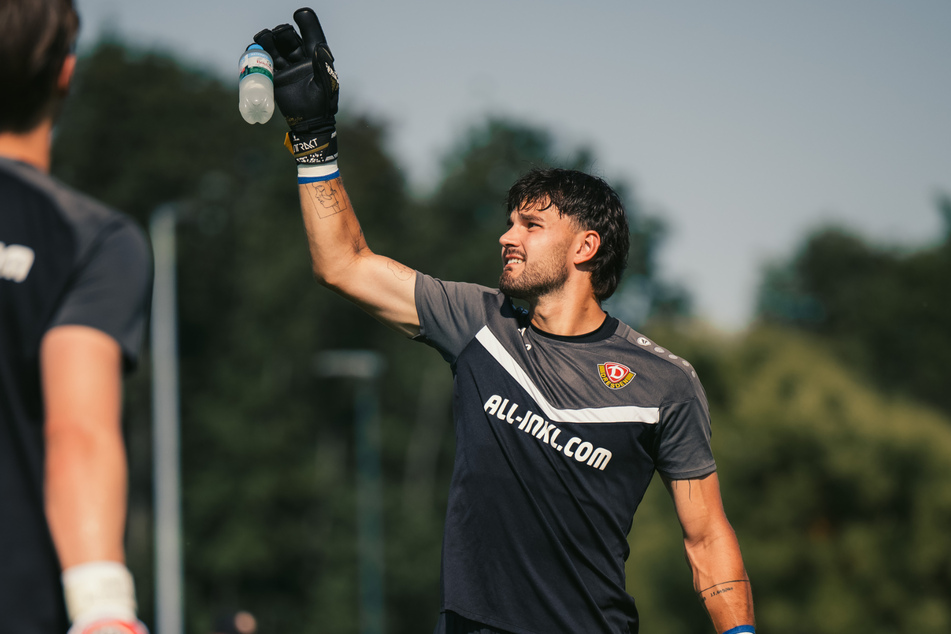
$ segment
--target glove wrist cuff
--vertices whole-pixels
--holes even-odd
[[[62,580],[68,615],[72,623],[79,624],[106,617],[130,620],[136,620],[136,604],[133,578],[126,566],[116,561],[93,561],[68,568],[62,572]]]
[[[312,165],[328,163],[337,159],[338,152],[337,147],[337,137],[335,129],[328,132],[312,133],[291,131],[287,133],[284,144],[294,157],[298,164],[305,165]]]
[[[340,176],[336,159],[322,164],[310,164],[298,163],[298,184],[306,184],[332,180]]]

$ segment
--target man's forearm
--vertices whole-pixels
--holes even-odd
[[[61,565],[63,569],[86,562],[104,560],[124,562],[123,540],[126,513],[127,471],[124,446],[118,430],[91,430],[78,426],[63,426],[47,434],[45,493],[46,515]]]
[[[343,184],[343,179],[338,176],[334,179],[299,184],[300,202],[314,274],[321,283],[331,287],[339,286],[341,277],[368,248],[363,233]]]
[[[46,514],[55,545],[63,567],[98,559],[121,561],[126,505],[126,462],[120,422],[121,404],[121,356],[118,343],[103,332],[83,326],[60,326],[47,333],[41,346],[41,360],[44,396],[45,478],[44,482]]]
[[[134,581],[124,562],[123,538],[126,508],[126,465],[124,447],[119,433],[103,433],[107,430],[66,424],[59,431],[47,434],[46,503],[47,519],[63,571],[62,580],[67,613],[72,624],[68,634],[106,634],[110,632],[148,633],[146,627],[137,620]]]
[[[709,536],[695,543],[685,542],[688,561],[693,572],[694,587],[702,604],[709,614],[718,633],[727,632],[739,626],[754,625],[754,616],[750,582],[744,568],[738,543],[732,528],[728,524],[718,528]]]

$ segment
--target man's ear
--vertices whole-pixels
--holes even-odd
[[[75,69],[77,60],[75,54],[68,54],[64,60],[57,82],[57,87],[62,94],[66,94],[69,89]]]
[[[599,250],[601,242],[600,236],[596,231],[588,230],[580,234],[581,239],[578,243],[578,247],[575,253],[574,262],[577,266],[591,260]]]

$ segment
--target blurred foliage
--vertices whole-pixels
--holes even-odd
[[[817,335],[844,360],[877,384],[882,390],[921,399],[951,415],[951,393],[947,371],[951,364],[951,200],[943,196],[938,201],[938,209],[945,221],[945,233],[936,245],[913,250],[873,245],[844,229],[823,229],[807,237],[791,261],[774,265],[766,272],[759,294],[759,315],[764,322],[787,326]]]
[[[441,532],[453,454],[449,370],[435,352],[395,335],[313,281],[299,214],[293,165],[280,143],[285,128],[279,117],[262,127],[241,122],[234,88],[161,55],[139,53],[108,40],[84,57],[56,136],[54,171],[60,178],[147,223],[151,212],[164,203],[177,205],[179,328],[187,632],[207,634],[218,611],[241,608],[258,616],[261,634],[288,631],[356,632],[358,628],[352,381],[317,377],[314,354],[325,349],[358,348],[381,351],[389,363],[381,383],[387,630],[395,634],[428,631],[437,614]],[[839,231],[813,236],[793,264],[772,270],[760,297],[764,320],[784,327],[760,328],[734,340],[679,330],[690,303],[683,291],[658,279],[655,258],[665,232],[621,182],[632,225],[631,271],[607,309],[635,326],[654,316],[644,332],[692,360],[705,383],[714,419],[714,441],[727,511],[738,533],[754,588],[761,630],[775,632],[946,632],[951,630],[951,537],[951,424],[935,413],[866,385],[867,375],[941,406],[944,367],[951,351],[947,292],[948,244],[909,255],[875,249]],[[492,119],[474,127],[446,154],[440,183],[427,196],[411,196],[401,171],[388,152],[385,126],[352,112],[339,120],[342,171],[371,247],[432,275],[493,285],[499,272],[498,235],[504,230],[504,192],[528,167],[550,165],[590,169],[596,162],[585,148],[563,150],[549,133],[517,122]],[[649,634],[693,634],[711,629],[693,593],[672,506],[658,478],[643,502],[632,531],[629,583]],[[149,359],[146,355],[128,385],[126,398],[131,480],[128,557],[137,581],[142,616],[151,626],[153,615]]]
[[[661,325],[648,328],[655,339],[691,360],[707,388],[713,420],[713,441],[726,511],[738,535],[753,589],[759,629],[776,634],[861,632],[867,634],[951,632],[951,535],[951,421],[933,410],[881,394],[838,360],[821,338],[761,327],[728,342],[718,341],[708,333],[686,333]],[[629,588],[639,602],[646,631],[659,634],[690,634],[710,630],[699,601],[687,606],[684,600],[692,591],[672,505],[658,477],[636,514],[629,563]]]

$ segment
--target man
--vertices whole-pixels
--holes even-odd
[[[70,634],[145,633],[137,618],[132,578],[124,563],[127,468],[120,423],[122,374],[136,362],[151,284],[149,248],[141,231],[130,221],[49,177],[52,126],[71,81],[78,18],[70,0],[5,0],[0,5],[0,59],[4,60],[4,97],[0,102],[0,518],[0,631],[21,634],[63,634],[71,625]]]
[[[691,365],[604,313],[600,303],[614,292],[626,262],[629,230],[617,195],[601,180],[579,172],[552,170],[530,172],[513,186],[508,196],[509,228],[501,237],[503,268],[498,289],[435,280],[369,250],[339,176],[335,130],[338,84],[333,60],[315,13],[303,8],[294,14],[301,36],[289,24],[262,31],[255,38],[275,59],[275,98],[291,129],[286,143],[298,161],[301,205],[315,274],[320,282],[351,300],[391,328],[436,348],[453,367],[457,450],[445,526],[442,572],[442,607],[436,633],[637,633],[637,609],[625,590],[624,567],[633,515],[656,469],[673,495],[695,584],[718,632],[754,632],[751,594],[736,538],[723,512],[709,438],[709,420],[704,394]],[[511,298],[526,300],[529,310],[517,309]]]

